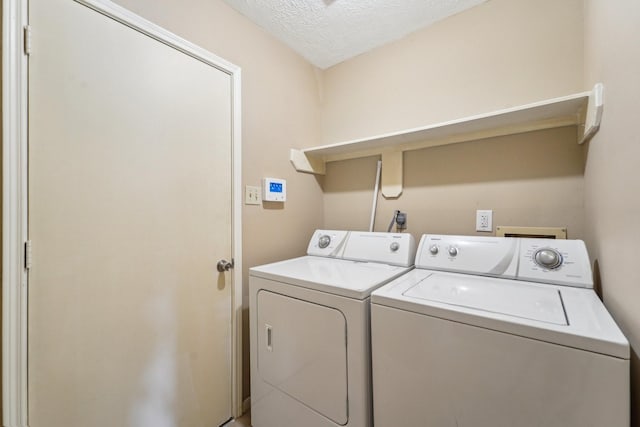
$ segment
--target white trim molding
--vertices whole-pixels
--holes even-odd
[[[241,69],[237,66],[232,74],[232,113],[233,121],[232,126],[233,156],[233,194],[232,198],[233,220],[233,256],[234,260],[232,304],[232,400],[234,418],[239,417],[245,412],[243,406],[243,391],[242,387],[243,381],[243,339],[243,275],[242,232],[242,203],[243,199],[242,180],[242,160],[241,137],[242,133],[241,118]]]
[[[28,426],[27,394],[27,275],[24,264],[24,246],[28,236],[27,207],[27,57],[24,53],[23,40],[24,29],[27,24],[27,0],[3,0],[3,45],[2,49],[3,77],[2,81],[3,147],[2,183],[3,187],[2,263],[3,323],[2,337],[3,355],[2,367],[3,371],[3,427],[24,427]]]
[[[24,53],[23,40],[24,29],[28,22],[28,0],[3,0],[3,113],[3,243],[3,274],[2,278],[3,294],[3,326],[2,335],[3,357],[3,427],[28,427],[27,358],[27,272],[24,265],[24,245],[28,238],[28,178],[27,169],[28,155],[27,122],[28,114],[27,57]],[[199,47],[107,0],[75,0],[75,1],[179,51],[229,74],[232,82],[232,187],[233,234],[232,249],[235,266],[232,276],[232,372],[231,409],[233,417],[239,417],[243,411],[242,388],[242,255],[241,116],[241,68]]]

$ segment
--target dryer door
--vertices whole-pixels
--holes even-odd
[[[347,362],[346,339],[346,319],[339,310],[267,291],[261,290],[257,297],[258,372],[264,381],[338,424],[343,425],[348,422],[347,401]]]

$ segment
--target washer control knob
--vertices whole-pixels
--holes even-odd
[[[454,257],[458,255],[458,249],[456,247],[450,246],[448,250],[449,255],[452,257]]]
[[[555,269],[561,266],[563,262],[563,258],[561,254],[556,250],[551,248],[542,248],[537,250],[534,254],[534,262],[539,266],[550,270]]]
[[[434,244],[429,247],[429,252],[433,255],[437,255],[439,251],[438,245]]]
[[[318,242],[318,246],[322,249],[327,248],[329,245],[331,241],[331,237],[328,235],[322,235],[321,237],[320,235]]]
[[[398,242],[392,242],[390,245],[390,249],[392,252],[396,252],[398,250],[400,246]]]

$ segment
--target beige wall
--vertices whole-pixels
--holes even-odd
[[[587,0],[585,10],[585,80],[588,85],[601,80],[605,86],[605,104],[601,129],[589,144],[585,176],[587,238],[592,259],[597,262],[605,303],[628,338],[633,348],[632,363],[632,426],[640,426],[640,271],[638,267],[638,246],[640,238],[640,135],[637,131],[640,107],[640,3],[636,0],[605,1],[601,0]]]
[[[323,74],[323,140],[327,143],[384,133],[583,91],[583,1],[492,0],[401,40],[331,68]],[[408,230],[418,237],[423,233],[475,234],[475,209],[494,209],[494,225],[567,226],[570,238],[583,238],[583,147],[576,145],[576,128],[559,129],[426,149],[404,153],[404,192],[398,199],[380,200],[376,230],[386,230],[394,208],[408,212]],[[330,163],[325,180],[325,223],[326,227],[367,229],[377,158],[370,158]]]
[[[244,303],[248,306],[248,278],[247,269],[251,266],[304,254],[307,236],[323,222],[322,195],[319,184],[313,176],[297,174],[288,161],[290,147],[313,146],[318,143],[320,109],[316,69],[299,56],[226,5],[222,0],[115,0],[119,4],[188,40],[242,67],[243,185],[260,185],[261,177],[270,176],[287,179],[288,200],[283,207],[244,206],[242,219],[243,223]],[[248,310],[245,306],[244,370],[243,395],[249,396]],[[282,238],[285,236],[301,236],[295,239]]]
[[[395,42],[328,69],[324,74],[323,113],[323,142],[336,142],[419,126],[583,91],[583,23],[582,0],[492,0]]]
[[[394,210],[399,209],[408,213],[408,229],[418,240],[422,233],[475,234],[475,209],[490,209],[494,210],[494,225],[567,226],[570,237],[579,238],[583,236],[583,149],[575,141],[575,127],[563,128],[425,149],[406,153],[404,159],[404,191],[400,198],[387,200],[380,198],[377,211],[376,231],[386,231]],[[325,183],[325,225],[329,228],[368,229],[377,157],[329,163]]]

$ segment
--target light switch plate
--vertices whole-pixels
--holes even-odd
[[[245,188],[245,204],[248,205],[259,205],[261,202],[260,191],[260,187],[247,185]]]

